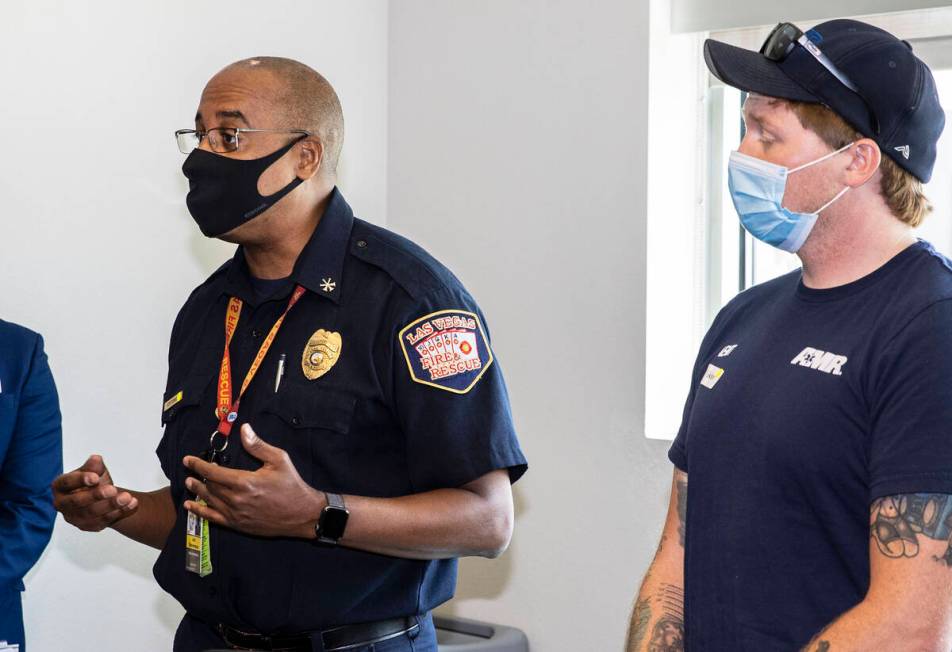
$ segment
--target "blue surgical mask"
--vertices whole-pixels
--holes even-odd
[[[819,214],[849,190],[849,185],[814,213],[801,213],[790,211],[782,206],[788,175],[825,160],[849,148],[853,142],[839,149],[813,161],[792,169],[734,151],[730,155],[728,170],[728,183],[734,205],[743,226],[751,235],[767,244],[792,253],[797,252],[802,246],[815,225]]]

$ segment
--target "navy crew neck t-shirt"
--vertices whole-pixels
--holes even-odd
[[[685,549],[685,637],[688,650],[794,650],[806,644],[813,635],[863,599],[869,585],[870,502],[885,495],[908,493],[952,493],[952,262],[920,240],[868,275],[844,286],[821,290],[805,287],[799,270],[742,292],[719,313],[701,345],[679,433],[668,454],[672,462],[689,476]]]

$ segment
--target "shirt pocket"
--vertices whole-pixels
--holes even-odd
[[[268,420],[268,426],[274,428],[271,442],[287,451],[301,476],[306,482],[325,490],[344,489],[335,483],[336,478],[346,476],[346,467],[353,450],[351,427],[357,401],[355,396],[340,390],[290,383],[286,383],[268,404],[263,407],[262,412]],[[267,437],[268,432],[261,432],[262,436]]]
[[[170,384],[170,388],[163,397],[162,423],[166,427],[158,453],[163,470],[172,483],[173,491],[181,491],[186,471],[180,460],[186,455],[200,456],[208,449],[210,437],[217,424],[214,414],[214,397],[210,389],[213,376],[209,374],[189,375],[177,384]]]

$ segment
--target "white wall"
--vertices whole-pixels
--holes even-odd
[[[517,426],[530,463],[528,475],[516,485],[517,521],[513,547],[499,561],[463,560],[458,597],[446,610],[523,628],[536,652],[621,650],[634,592],[658,539],[670,483],[667,443],[645,440],[643,426],[646,195],[648,107],[648,2],[610,0],[592,4],[568,0],[490,0],[474,3],[403,0],[391,6],[389,198],[388,225],[418,241],[454,268],[484,308],[509,385]]]
[[[298,58],[326,74],[341,95],[348,130],[342,175],[344,193],[363,217],[382,223],[386,218],[387,4],[384,0],[349,0],[345,2],[169,1],[157,2],[16,0],[0,8],[0,192],[4,200],[0,214],[0,316],[43,332],[63,403],[65,465],[73,469],[91,452],[103,453],[118,483],[151,490],[165,482],[153,452],[161,434],[159,419],[169,333],[174,316],[189,292],[230,254],[229,247],[203,240],[184,207],[186,185],[172,131],[190,126],[204,81],[225,64],[251,55],[272,54]],[[28,577],[24,599],[31,650],[168,650],[181,611],[178,604],[159,590],[150,573],[155,553],[111,533],[89,536],[59,521],[48,553]]]
[[[845,16],[855,16],[941,7],[949,4],[948,0],[837,0],[833,2],[826,0],[802,0],[793,4],[787,0],[734,0],[730,2],[713,2],[709,0],[672,0],[672,22],[674,30],[679,32],[720,30],[759,25],[772,25],[782,21],[803,21],[807,19],[825,20]]]

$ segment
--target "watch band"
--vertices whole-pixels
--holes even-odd
[[[325,496],[329,506],[338,509],[346,509],[344,501],[343,496],[335,493],[325,492]]]
[[[315,527],[316,541],[317,543],[337,545],[344,532],[349,514],[346,508],[342,495],[329,492],[325,492],[327,504],[323,510]],[[338,524],[336,531],[328,531],[328,518],[335,518],[334,523]]]

